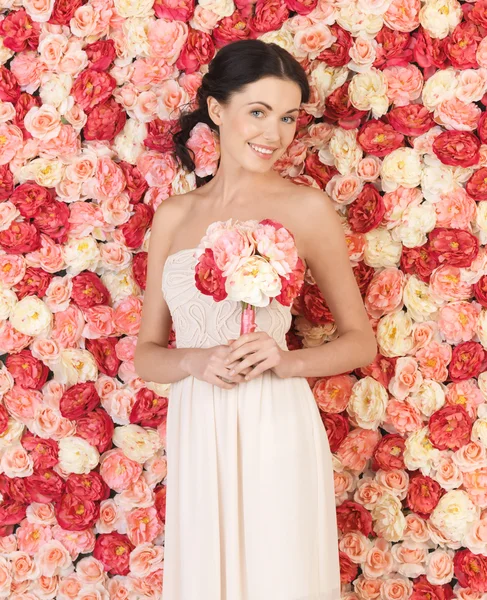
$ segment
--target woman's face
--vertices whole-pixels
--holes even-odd
[[[221,152],[230,156],[245,169],[255,172],[264,172],[270,170],[272,166],[284,153],[293,140],[295,134],[299,108],[301,101],[301,91],[298,83],[273,77],[267,77],[248,85],[240,92],[234,94],[227,105],[221,105],[213,98],[208,99],[209,116],[220,127],[220,138]]]

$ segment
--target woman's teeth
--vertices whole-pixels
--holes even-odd
[[[260,154],[269,156],[273,154],[273,150],[270,150],[250,143],[249,144],[253,150],[254,150]]]

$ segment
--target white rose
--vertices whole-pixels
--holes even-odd
[[[478,236],[481,244],[483,245],[487,244],[487,202],[478,202],[475,217],[475,222],[476,228],[475,232]]]
[[[435,480],[444,489],[448,491],[458,488],[463,484],[463,475],[460,469],[451,459],[449,455],[441,456],[436,460],[434,461],[433,468],[430,474],[431,478]]]
[[[43,301],[36,296],[24,296],[15,306],[12,312],[10,320],[13,327],[18,331],[26,335],[32,336],[36,336],[43,333],[49,333],[52,322],[52,313]]]
[[[14,379],[4,363],[0,360],[0,397],[12,389],[14,385]]]
[[[364,429],[377,429],[380,424],[384,419],[388,402],[388,395],[387,391],[382,384],[370,376],[366,376],[355,383],[352,389],[352,393],[347,408],[347,412],[357,424],[360,427]]]
[[[445,304],[443,300],[435,295],[431,290],[429,285],[413,275],[407,278],[403,293],[403,299],[404,303],[407,308],[410,315],[415,322],[422,322],[430,320],[436,320],[439,308]]]
[[[268,261],[261,257],[255,255],[243,260],[242,260],[236,270],[228,276],[225,283],[225,287],[229,300],[246,302],[257,307],[263,307],[268,306],[271,298],[278,296],[281,290],[281,282],[277,271],[272,267]]]
[[[487,417],[483,418],[480,418],[475,421],[473,425],[471,435],[471,439],[475,441],[476,440],[480,441],[485,446],[487,446]]]
[[[0,321],[3,321],[9,318],[18,300],[17,296],[14,291],[8,288],[4,288],[0,287]]]
[[[204,8],[211,11],[221,17],[229,17],[235,12],[236,8],[233,0],[199,0],[198,4]]]
[[[456,90],[456,97],[460,100],[466,103],[473,102],[479,102],[487,91],[487,68],[480,68],[478,69],[466,69],[458,72],[458,86]]]
[[[8,448],[15,444],[15,443],[21,439],[25,427],[24,424],[9,416],[7,428],[0,436],[0,450]]]
[[[372,510],[372,517],[374,520],[374,530],[377,535],[390,542],[402,540],[406,525],[405,517],[402,511],[402,505],[400,500],[394,494],[385,493]]]
[[[432,414],[441,408],[445,403],[445,386],[438,382],[430,379],[426,379],[421,384],[418,390],[410,394],[408,398],[408,403],[419,410],[424,415],[429,418]]]
[[[368,265],[376,268],[399,267],[402,250],[402,243],[393,240],[391,232],[384,228],[379,227],[366,233],[365,236],[366,244],[364,252],[364,262]]]
[[[345,67],[334,67],[326,65],[326,63],[322,61],[315,61],[312,65],[312,69],[310,79],[310,84],[316,91],[319,98],[323,101],[338,88],[346,82],[348,75],[348,69]]]
[[[347,130],[337,127],[334,131],[329,144],[329,153],[333,156],[335,165],[339,172],[343,175],[349,174],[356,169],[363,155],[363,151],[356,141],[357,130]]]
[[[451,490],[441,497],[437,505],[430,516],[430,521],[441,533],[454,541],[459,542],[466,536],[472,526],[480,517],[480,508],[475,506],[465,491],[461,490]]]
[[[188,172],[179,168],[171,184],[171,189],[172,195],[181,195],[188,192],[195,190],[197,186],[196,183],[196,177],[194,172]]]
[[[428,437],[429,431],[428,427],[424,427],[417,431],[413,432],[406,438],[405,447],[403,458],[407,469],[412,470],[420,469],[424,475],[429,475],[433,467],[434,462],[440,457],[440,451],[433,447]]]
[[[418,186],[421,182],[422,166],[421,156],[418,152],[411,148],[402,147],[393,151],[384,158],[381,167],[382,187],[384,191],[389,192],[395,191],[398,187],[413,188]]]
[[[59,466],[64,473],[87,474],[98,466],[100,456],[98,450],[92,446],[84,439],[76,436],[69,436],[59,440]]]
[[[34,471],[34,463],[32,458],[19,441],[9,446],[2,453],[0,461],[0,471],[9,478],[23,478],[32,475]]]
[[[57,108],[62,115],[69,110],[74,102],[74,99],[70,97],[70,94],[73,82],[72,76],[66,73],[56,74],[50,72],[41,78],[40,96],[44,104],[49,104]]]
[[[476,333],[482,346],[487,349],[487,311],[484,309],[482,309],[477,321],[475,329],[475,333]]]
[[[122,58],[149,57],[151,53],[148,36],[151,19],[147,18],[133,18],[135,17],[125,19],[122,24],[123,38],[124,42],[123,46],[124,54]]]
[[[3,42],[4,38],[0,36],[0,64],[2,65],[6,63],[7,61],[11,59],[14,54],[14,52],[8,48],[4,46]]]
[[[452,192],[458,187],[454,175],[453,169],[441,163],[436,157],[430,156],[425,156],[421,176],[421,188],[424,198],[431,203],[441,202],[441,196]]]
[[[70,386],[80,382],[92,381],[96,381],[98,374],[98,370],[96,362],[93,356],[88,350],[72,348],[61,350],[60,358],[49,365],[53,371],[55,379],[60,383],[66,384]]]
[[[25,10],[32,20],[36,22],[45,23],[50,19],[54,5],[54,0],[49,0],[46,7],[46,5],[44,2],[38,3],[34,0],[23,0],[23,6]]]
[[[360,110],[372,110],[372,114],[374,118],[378,118],[384,115],[388,111],[389,101],[387,95],[387,80],[383,72],[372,67],[369,71],[354,75],[350,82],[349,89],[349,97],[351,102],[354,107]]]
[[[74,570],[70,553],[64,545],[60,541],[52,539],[40,545],[39,549],[36,553],[35,558],[40,571],[41,576],[51,578],[60,575],[68,574],[71,567]],[[56,560],[54,561],[49,557],[56,556]]]
[[[37,183],[43,187],[53,188],[62,180],[64,171],[64,166],[61,160],[41,158],[35,158],[20,168],[17,174],[20,183],[24,183],[27,181],[34,179],[36,183]]]
[[[144,463],[154,457],[158,450],[163,446],[159,435],[157,431],[153,429],[146,429],[135,424],[131,424],[119,427],[116,427],[113,436],[113,441],[114,445],[122,449],[125,455],[130,459],[140,463]]]
[[[485,400],[487,401],[487,371],[482,371],[479,375],[477,379],[478,386]],[[480,418],[487,417],[487,402],[479,406],[477,410],[477,417]]]
[[[139,156],[145,149],[144,144],[144,140],[147,136],[147,127],[145,123],[142,123],[135,119],[131,118],[126,121],[124,128],[115,138],[113,143],[113,147],[120,159],[129,163],[135,165]]]
[[[73,276],[78,274],[84,270],[89,270],[94,271],[99,263],[100,253],[96,240],[91,236],[87,236],[80,238],[72,238],[67,241],[62,248],[63,257],[67,267],[68,275]]]
[[[370,3],[364,0],[360,3],[352,1],[342,2],[337,13],[336,21],[342,28],[351,33],[353,37],[361,35],[370,39],[374,38],[382,28],[384,23],[383,14],[380,14],[379,11],[362,11],[361,5]]]
[[[133,276],[131,267],[130,268],[117,272],[106,272],[101,275],[101,280],[108,290],[114,304],[115,304],[129,296],[135,296],[140,293],[140,289]]]
[[[428,0],[421,9],[419,15],[419,19],[421,24],[433,38],[437,38],[442,39],[449,35],[462,20],[463,12],[460,3],[455,0]]]
[[[399,310],[381,317],[377,327],[377,338],[380,351],[384,356],[394,357],[407,355],[412,348],[414,343],[412,336],[413,326],[411,316],[402,310]]]
[[[414,578],[418,577],[426,572],[424,562],[406,562],[403,557],[402,550],[404,548],[415,553],[418,558],[422,556],[425,560],[428,555],[428,545],[425,543],[408,540],[394,545],[391,549],[391,553],[397,564],[397,571],[402,575],[409,578]]]
[[[454,97],[458,83],[456,74],[453,68],[447,68],[449,69],[438,70],[430,77],[425,81],[422,92],[422,103],[429,111],[433,111],[443,101],[448,100]]]
[[[123,18],[136,17],[147,17],[153,15],[153,0],[114,0],[115,11]]]
[[[267,43],[273,43],[281,47],[287,51],[295,57],[298,51],[294,44],[294,38],[290,31],[282,28],[279,30],[266,32],[258,38]],[[301,57],[303,58],[307,55],[303,52]]]
[[[448,583],[454,578],[454,565],[453,560],[455,551],[442,549],[439,548],[427,555],[425,563],[426,571],[426,578],[428,582],[434,585],[443,585]]]
[[[393,240],[400,241],[404,247],[413,248],[425,244],[427,240],[427,234],[434,229],[437,220],[435,208],[430,204],[424,203],[418,206],[411,206],[404,212],[400,223],[391,230]]]

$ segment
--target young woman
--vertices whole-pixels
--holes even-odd
[[[340,221],[328,197],[323,192],[284,180],[272,167],[293,141],[300,104],[308,100],[309,89],[305,72],[296,60],[279,46],[249,39],[224,46],[215,56],[197,94],[197,110],[180,118],[180,132],[175,135],[177,157],[188,170],[195,166],[185,144],[195,124],[204,122],[219,135],[221,157],[215,177],[193,191],[164,201],[156,211],[152,227],[142,319],[134,364],[141,379],[171,384],[166,445],[168,463],[163,600],[339,600],[340,583],[332,458],[326,433],[306,377],[327,376],[370,364],[377,353],[375,339],[353,274]],[[239,336],[241,303],[227,300],[216,302],[196,289],[194,252],[210,224],[231,218],[241,220],[269,218],[279,222],[294,234],[299,255],[309,267],[335,318],[340,337],[320,347],[288,351],[285,336],[291,324],[291,309],[276,302],[256,311],[257,332]],[[175,328],[177,349],[167,349],[171,320]]]

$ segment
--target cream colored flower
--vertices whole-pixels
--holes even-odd
[[[412,348],[414,343],[412,336],[413,324],[410,315],[401,310],[384,315],[380,320],[377,327],[377,339],[380,351],[384,356],[394,357],[397,356],[405,356]]]
[[[281,47],[287,51],[294,56],[297,50],[294,44],[294,40],[293,36],[290,31],[282,28],[280,30],[270,31],[258,37],[266,43],[273,43]],[[302,58],[303,58],[307,55],[303,53]]]
[[[347,412],[357,424],[360,427],[364,429],[377,429],[380,424],[384,419],[388,402],[388,395],[387,391],[382,384],[370,376],[366,376],[355,383],[352,389],[352,393],[347,408]]]
[[[329,144],[329,151],[334,158],[334,162],[336,167],[342,175],[347,175],[356,169],[363,155],[363,151],[356,141],[357,130],[347,130],[337,127],[334,131]]]
[[[475,331],[477,335],[482,346],[487,349],[487,311],[484,309],[482,309],[479,315],[476,325]]]
[[[98,264],[100,259],[100,252],[96,240],[91,236],[86,236],[81,238],[72,238],[67,241],[62,248],[63,257],[67,267],[68,275],[73,276],[78,274],[84,270],[89,270],[94,271]]]
[[[365,234],[366,244],[364,254],[364,263],[375,268],[399,266],[402,252],[402,243],[393,240],[391,232],[387,229],[378,227]]]
[[[324,61],[316,61],[312,63],[312,68],[310,78],[310,85],[315,88],[319,98],[323,101],[338,88],[346,82],[348,75],[348,69],[345,67],[336,67],[328,66]]]
[[[96,381],[98,374],[98,370],[96,362],[93,356],[88,350],[71,348],[68,348],[61,351],[61,355],[59,359],[51,364],[50,367],[53,371],[55,379],[60,383],[66,384],[70,386],[80,382],[92,381]]]
[[[13,290],[6,288],[0,287],[0,321],[3,321],[9,318],[12,313],[15,306],[18,301],[17,296]]]
[[[434,111],[441,102],[448,100],[454,97],[458,84],[458,80],[455,72],[453,68],[449,68],[436,71],[434,74],[425,81],[422,92],[422,103],[429,111]]]
[[[441,195],[453,192],[458,186],[456,181],[454,172],[452,168],[442,164],[435,156],[426,155],[423,160],[423,166],[421,174],[421,189],[424,197],[428,202],[435,203],[441,201]]]
[[[25,425],[19,421],[11,417],[9,417],[6,430],[0,434],[0,450],[4,450],[12,446],[22,438],[23,432],[25,428]]]
[[[431,523],[444,535],[456,542],[461,542],[468,533],[471,527],[480,517],[480,508],[475,506],[465,491],[461,490],[450,490],[440,500],[430,516]]]
[[[362,10],[363,5],[371,4],[363,0],[361,2],[349,1],[341,2],[336,17],[336,21],[342,28],[351,33],[353,37],[361,35],[370,39],[374,38],[384,25],[383,14],[374,14],[368,11]]]
[[[404,212],[400,223],[391,229],[392,238],[396,241],[400,241],[404,247],[413,248],[425,244],[427,240],[427,234],[434,229],[437,220],[435,208],[430,204],[424,203],[418,206],[411,206]]]
[[[421,469],[422,474],[429,475],[435,462],[439,458],[441,454],[439,450],[433,447],[429,439],[429,431],[428,427],[425,427],[412,433],[406,438],[404,455],[403,456],[406,468],[410,470],[414,470]]]
[[[14,52],[8,48],[4,46],[3,42],[4,38],[0,36],[0,64],[2,65],[6,63],[7,61],[11,59],[14,54]]]
[[[144,17],[142,18],[128,18],[123,21],[122,26],[123,37],[124,43],[122,47],[123,51],[123,58],[126,59],[138,57],[142,57],[142,58],[150,56],[151,52],[148,36],[151,19]]]
[[[225,287],[229,300],[246,302],[257,307],[263,307],[268,306],[270,299],[278,296],[281,290],[281,282],[277,271],[264,258],[254,255],[241,261],[240,266],[226,278]]]
[[[369,71],[362,73],[358,73],[351,78],[349,89],[349,97],[351,102],[354,107],[360,110],[371,110],[374,118],[378,118],[384,115],[388,111],[389,101],[387,95],[387,80],[383,72],[372,67]]]
[[[204,8],[211,11],[222,18],[231,16],[235,12],[236,8],[233,0],[199,0],[198,4]]]
[[[320,346],[326,341],[330,341],[336,338],[337,327],[335,322],[329,323],[325,325],[314,325],[303,316],[296,316],[295,327],[297,335],[303,338],[303,345],[308,348]]]
[[[487,417],[482,418],[478,418],[474,423],[472,429],[471,435],[471,439],[475,441],[479,441],[487,447]]]
[[[427,0],[420,11],[419,18],[421,24],[433,38],[437,38],[442,39],[449,35],[461,21],[463,14],[460,3],[456,0]]]
[[[418,186],[421,182],[422,166],[421,157],[419,153],[412,148],[400,147],[384,157],[381,168],[382,187],[384,191],[389,192],[395,191],[398,187],[413,188]]]
[[[119,16],[124,18],[135,17],[147,17],[153,15],[153,0],[114,0],[115,9]]]
[[[44,75],[41,79],[41,85],[39,93],[43,103],[52,105],[58,110],[60,114],[63,114],[71,108],[72,100],[69,103],[70,94],[73,82],[73,78],[70,74],[64,73],[57,74],[50,72]]]
[[[406,527],[406,522],[404,514],[402,511],[402,504],[398,497],[392,494],[385,493],[372,510],[372,517],[374,521],[374,532],[379,536],[390,542],[395,542],[403,539],[403,535]]]
[[[168,398],[170,390],[171,384],[152,382],[145,382],[145,387],[156,393],[158,396]]]
[[[478,235],[480,242],[483,245],[487,244],[487,202],[478,202],[476,205],[475,223],[476,227],[475,233]]]
[[[408,403],[416,408],[424,415],[429,418],[432,414],[441,408],[445,403],[445,386],[437,381],[426,379],[421,384],[418,391],[409,395],[408,399]]]
[[[430,320],[436,320],[439,308],[445,304],[445,301],[435,295],[431,290],[429,285],[413,275],[407,278],[403,293],[403,301],[407,308],[410,315],[415,322],[422,322]]]
[[[59,440],[59,465],[64,473],[86,474],[95,469],[99,462],[100,456],[98,450],[82,438],[75,436],[69,436]]]
[[[38,184],[44,187],[53,188],[62,180],[64,172],[64,166],[61,160],[41,158],[35,158],[20,168],[16,174],[20,184],[33,179]]]
[[[15,306],[11,314],[10,321],[13,327],[18,331],[26,335],[33,336],[49,333],[52,322],[52,313],[44,302],[36,296],[24,296]]]
[[[137,295],[140,293],[140,289],[133,276],[131,267],[118,272],[108,271],[101,275],[100,279],[107,288],[114,304],[115,304],[129,296]]]
[[[135,165],[140,155],[145,149],[144,140],[147,136],[147,126],[135,119],[129,118],[126,122],[124,127],[115,138],[113,143],[113,147],[120,159],[129,163]]]
[[[119,427],[116,427],[113,436],[113,441],[114,445],[122,449],[125,455],[130,459],[140,463],[144,463],[148,460],[154,457],[158,450],[163,446],[159,435],[157,431],[153,429],[146,429],[140,426],[132,424]]]

